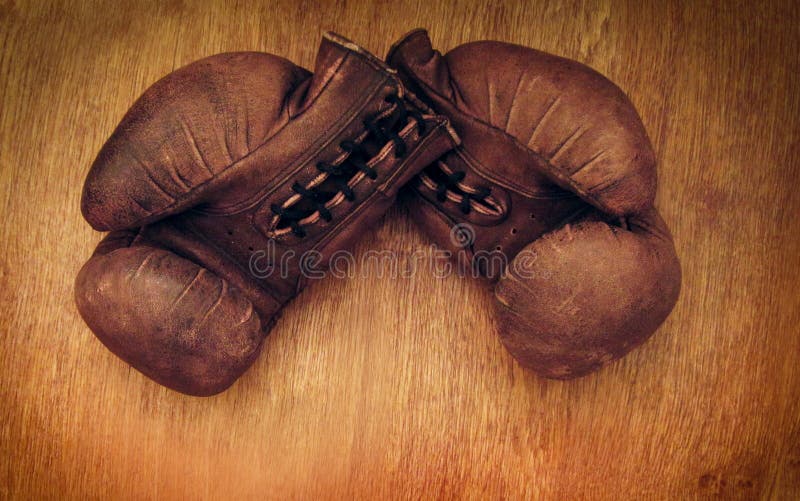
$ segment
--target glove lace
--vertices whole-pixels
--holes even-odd
[[[474,187],[469,191],[462,189],[459,185],[466,177],[465,171],[455,171],[449,174],[440,169],[438,166],[433,166],[425,172],[436,184],[436,197],[439,202],[445,202],[447,199],[447,193],[450,192],[460,197],[459,208],[463,214],[467,214],[472,210],[471,201],[475,201],[482,204],[486,205],[486,199],[491,193],[491,189],[487,187]]]
[[[326,204],[341,192],[347,201],[354,202],[357,198],[349,183],[353,176],[360,172],[370,179],[375,180],[378,176],[377,170],[369,166],[369,161],[389,142],[393,142],[395,158],[403,158],[407,152],[407,145],[399,133],[413,118],[420,136],[426,133],[426,127],[422,114],[417,110],[407,108],[403,100],[395,94],[390,94],[383,100],[395,107],[387,114],[379,113],[364,120],[363,125],[368,135],[360,142],[348,140],[342,141],[339,146],[348,155],[337,164],[321,161],[316,164],[317,171],[327,174],[327,178],[319,185],[312,187],[306,187],[297,182],[292,185],[291,190],[300,196],[298,201],[289,206],[271,204],[271,211],[279,217],[278,228],[291,228],[291,232],[301,238],[306,237],[306,231],[300,222],[316,212],[328,223],[333,217]]]

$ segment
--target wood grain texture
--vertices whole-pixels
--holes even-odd
[[[800,147],[800,14],[796,3],[612,2],[354,2],[164,2],[53,3],[0,0],[0,330],[0,498],[170,497],[365,498],[534,498],[700,497],[797,499],[800,495]],[[97,151],[132,102],[146,87],[174,68],[215,52],[242,50],[270,51],[310,67],[323,30],[335,30],[383,56],[393,40],[416,26],[427,26],[437,48],[448,49],[469,40],[496,39],[524,44],[585,62],[617,81],[637,105],[659,156],[660,182],[657,204],[674,233],[684,272],[683,292],[675,311],[654,338],[627,358],[590,377],[570,382],[547,381],[521,370],[501,347],[491,315],[489,290],[464,277],[437,278],[424,266],[412,278],[378,278],[375,264],[359,265],[351,279],[328,278],[313,285],[285,310],[256,365],[228,392],[210,399],[185,397],[155,385],[107,352],[82,322],[73,303],[73,279],[101,237],[82,220],[78,207],[82,182]],[[427,245],[404,208],[396,208],[357,246],[357,258],[370,249],[391,249],[406,257]]]

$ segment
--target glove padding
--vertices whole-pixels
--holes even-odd
[[[656,187],[655,157],[639,116],[624,93],[598,73],[581,64],[524,47],[498,42],[476,42],[463,45],[443,56],[433,49],[426,32],[418,29],[393,46],[386,60],[398,71],[406,86],[437,112],[449,117],[463,144],[429,167],[412,184],[411,205],[423,229],[496,285],[499,328],[504,344],[521,364],[548,378],[580,377],[621,356],[650,336],[665,319],[677,300],[680,284],[680,268],[669,231],[652,205]],[[453,241],[453,230],[466,227],[472,232],[466,241]],[[507,257],[502,266],[491,266],[495,253]]]
[[[579,220],[544,235],[527,246],[517,255],[495,287],[501,339],[509,351],[523,364],[550,378],[568,378],[586,375],[612,360],[619,358],[648,338],[668,316],[678,296],[680,285],[679,265],[670,235],[664,222],[653,208],[645,213],[625,219],[624,227],[597,221]]]
[[[269,319],[281,306],[276,303],[261,309],[261,316],[242,291],[208,269],[161,247],[158,243],[137,241],[139,231],[120,231],[109,234],[99,245],[93,256],[79,273],[76,284],[76,300],[78,308],[91,329],[111,351],[134,365],[137,369],[158,382],[181,392],[198,395],[213,394],[226,388],[250,366],[257,356],[264,337],[260,317]]]

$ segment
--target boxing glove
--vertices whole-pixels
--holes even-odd
[[[641,120],[625,94],[600,74],[581,64],[524,47],[498,42],[481,42],[465,44],[443,55],[433,49],[426,31],[414,31],[392,47],[387,59],[409,89],[438,113],[448,116],[462,143],[426,169],[411,182],[410,203],[414,218],[436,242],[456,255],[463,269],[474,270],[493,284],[502,343],[521,364],[549,378],[571,378],[588,374],[607,362],[620,357],[649,337],[669,314],[679,295],[681,272],[670,233],[653,206],[656,184],[655,157]]]
[[[433,115],[410,95],[384,62],[337,35],[327,33],[320,46],[313,74],[280,57],[262,53],[231,53],[212,56],[175,71],[153,85],[135,102],[99,153],[86,179],[81,203],[84,217],[97,230],[111,231],[79,273],[75,290],[78,309],[92,331],[109,349],[138,370],[163,385],[190,395],[211,395],[226,389],[250,366],[280,309],[324,269],[331,254],[346,248],[393,203],[399,187],[458,141],[445,119]]]

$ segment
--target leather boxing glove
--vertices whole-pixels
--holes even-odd
[[[77,276],[76,303],[87,324],[109,349],[150,378],[173,389],[192,395],[211,395],[226,389],[250,366],[279,310],[324,268],[331,254],[347,247],[393,203],[399,188],[458,141],[445,119],[434,115],[405,91],[394,73],[381,61],[338,35],[326,34],[319,50],[314,75],[278,56],[260,53],[231,53],[212,56],[175,71],[153,85],[136,101],[100,152],[89,173],[83,190],[82,213],[96,230],[112,230]]]
[[[408,88],[437,112],[447,116],[462,141],[460,146],[424,170],[411,184],[411,210],[424,229],[439,244],[457,255],[462,265],[487,278],[494,286],[501,338],[505,346],[522,365],[552,379],[582,376],[621,356],[650,336],[670,313],[680,290],[680,269],[670,233],[652,205],[656,188],[655,157],[641,120],[625,94],[604,77],[582,64],[524,47],[498,42],[479,42],[462,45],[443,56],[433,48],[426,32],[418,29],[393,46],[387,58]]]

